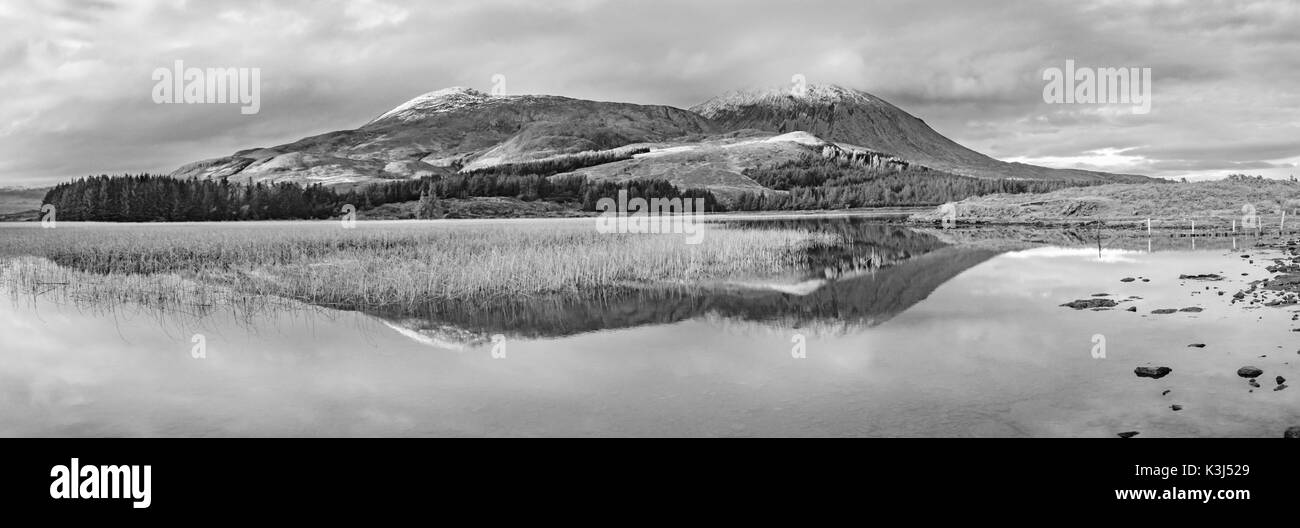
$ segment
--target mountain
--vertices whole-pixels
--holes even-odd
[[[1146,177],[1067,169],[1054,169],[1024,164],[999,161],[965,147],[936,132],[922,120],[869,93],[832,85],[808,85],[805,94],[793,95],[789,87],[735,91],[694,106],[691,110],[709,119],[722,131],[737,131],[751,129],[780,133],[803,131],[832,142],[841,142],[887,153],[912,163],[959,175],[984,178],[1015,178],[1033,180],[1063,180],[1145,182],[1151,180]]]
[[[835,86],[810,85],[806,94],[797,97],[778,89],[733,92],[687,110],[666,106],[593,101],[546,95],[491,95],[468,88],[450,88],[424,94],[383,113],[358,128],[327,133],[272,147],[247,149],[228,156],[187,164],[171,174],[175,177],[269,182],[288,181],[305,184],[348,185],[514,167],[517,174],[546,166],[544,173],[581,174],[596,180],[664,178],[680,186],[709,188],[722,194],[772,191],[744,174],[761,165],[808,159],[809,154],[886,167],[920,166],[970,177],[1060,181],[1150,181],[1145,177],[1048,168],[998,161],[959,145],[931,129],[923,121],[868,93]]]
[[[41,202],[49,188],[0,187],[0,215],[4,215],[16,213],[23,213],[40,210]]]
[[[492,166],[497,164],[537,160],[612,149],[632,143],[663,140],[712,131],[711,124],[701,116],[685,110],[664,106],[581,100],[558,96],[536,95],[495,96],[467,88],[456,87],[427,93],[384,113],[359,128],[328,133],[273,147],[248,149],[226,157],[191,163],[172,173],[182,178],[230,178],[234,181],[292,181],[300,183],[351,184],[387,179],[405,179]]]
[[[867,165],[907,165],[906,161],[891,155],[851,145],[833,143],[808,133],[799,131],[776,135],[758,130],[743,130],[731,133],[719,134],[687,142],[669,142],[653,144],[634,144],[626,147],[649,151],[633,155],[628,159],[586,167],[558,175],[563,176],[580,174],[592,180],[620,182],[631,179],[649,178],[666,180],[679,187],[705,187],[723,199],[743,193],[764,193],[772,191],[745,174],[749,169],[789,162],[798,162],[809,157],[852,159]]]

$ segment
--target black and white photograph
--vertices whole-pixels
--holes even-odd
[[[233,461],[240,441],[289,439],[276,450],[327,445],[341,466],[368,452],[419,448],[394,439],[725,439],[859,439],[843,448],[913,457],[966,449],[1064,461],[1096,446],[1121,470],[1094,464],[1091,503],[1251,503],[1251,480],[1296,474],[1249,454],[1300,433],[1300,287],[1300,3],[1289,0],[977,0],[678,1],[674,0],[6,0],[0,4],[0,437],[56,440],[31,479],[0,475],[53,511],[87,501],[127,513],[166,505],[167,478],[144,455],[113,459],[113,449],[202,438]],[[1127,447],[1171,440],[1197,458],[1123,459]],[[63,446],[95,446],[94,458]]]

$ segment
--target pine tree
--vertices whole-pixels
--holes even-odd
[[[441,201],[436,194],[427,191],[422,193],[419,199],[416,216],[420,219],[438,219],[446,217],[446,213],[442,205]]]

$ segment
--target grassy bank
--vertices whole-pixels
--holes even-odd
[[[470,300],[594,290],[614,286],[645,286],[664,283],[687,284],[744,275],[775,273],[799,263],[810,246],[833,243],[832,237],[794,230],[733,229],[710,224],[700,245],[684,244],[684,235],[600,234],[590,219],[519,221],[361,222],[353,229],[343,229],[339,222],[207,224],[60,224],[54,230],[19,224],[0,226],[0,258],[7,260],[5,277],[18,292],[37,293],[55,289],[81,297],[173,303],[230,303],[250,295],[281,297],[326,306],[416,305],[446,299]]]
[[[481,197],[461,199],[441,199],[440,204],[447,214],[446,218],[461,219],[530,218],[566,218],[592,216],[596,214],[550,202],[538,200],[530,202],[508,197]],[[419,218],[419,201],[384,204],[358,213],[358,218],[365,220],[402,220]]]
[[[1144,225],[1149,217],[1159,227],[1190,227],[1193,222],[1198,226],[1220,229],[1230,228],[1234,221],[1240,229],[1243,216],[1253,209],[1263,228],[1277,230],[1284,209],[1289,222],[1300,207],[1300,182],[1249,179],[1188,183],[1118,184],[1089,187],[1069,188],[1041,194],[997,194],[964,200],[954,204],[957,224],[998,224],[1065,225],[1102,221],[1111,224]],[[941,223],[945,213],[940,207],[910,217],[910,221],[920,223]]]

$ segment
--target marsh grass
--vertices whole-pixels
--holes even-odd
[[[343,229],[338,222],[297,222],[226,224],[61,224],[53,230],[21,225],[0,227],[0,257],[6,257],[5,281],[28,294],[54,288],[83,299],[199,306],[245,302],[249,296],[280,297],[317,305],[356,308],[370,306],[417,305],[448,299],[467,301],[592,291],[608,287],[686,285],[735,277],[778,273],[799,265],[808,249],[837,243],[834,235],[790,229],[733,229],[710,223],[702,245],[685,245],[682,235],[598,234],[591,219],[565,220],[489,222],[360,222],[355,229]]]

